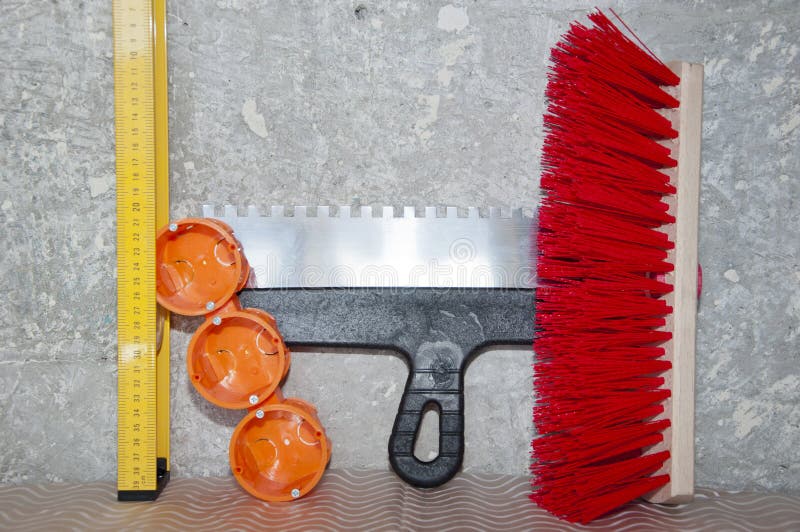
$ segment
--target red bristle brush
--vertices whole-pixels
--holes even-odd
[[[636,44],[600,12],[593,12],[590,26],[574,23],[552,52],[548,85],[541,186],[546,193],[539,211],[534,382],[536,401],[533,418],[539,436],[532,443],[533,502],[567,521],[586,523],[640,496],[658,504],[690,501],[693,493],[694,429],[694,349],[697,300],[697,236],[703,66],[685,63],[663,64],[648,48]]]

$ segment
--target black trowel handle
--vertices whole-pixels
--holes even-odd
[[[448,481],[461,469],[464,447],[464,422],[463,377],[460,366],[447,357],[428,361],[424,369],[415,368],[415,362],[412,358],[411,369],[389,441],[389,460],[396,473],[405,481],[417,487],[435,487]],[[414,447],[424,414],[433,405],[439,410],[439,455],[431,461],[423,462],[414,456]]]
[[[530,289],[465,288],[451,289],[418,287],[398,289],[373,288],[244,290],[240,295],[242,306],[262,308],[274,315],[289,347],[306,346],[362,347],[393,350],[406,355],[411,369],[389,443],[390,463],[399,476],[410,484],[421,487],[438,486],[450,480],[460,469],[464,451],[463,379],[465,364],[480,348],[498,344],[530,345],[533,340],[533,311],[536,293]],[[432,404],[439,408],[439,455],[430,462],[421,462],[412,453],[426,407]]]

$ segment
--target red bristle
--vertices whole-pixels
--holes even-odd
[[[610,429],[604,433],[598,434],[593,431],[569,431],[548,436],[543,438],[534,451],[535,458],[542,462],[557,461],[568,457],[571,465],[578,467],[609,463],[609,460],[636,452],[642,448],[654,445],[663,440],[661,432],[669,426],[669,419],[645,424],[646,431],[633,430],[629,427]]]
[[[656,276],[673,271],[666,252],[675,246],[660,228],[675,221],[663,196],[676,193],[664,170],[677,164],[661,141],[678,136],[671,124],[657,109],[678,107],[678,101],[662,87],[676,85],[680,80],[668,67],[621,32],[603,13],[590,14],[591,26],[575,24],[553,50],[546,94],[549,102],[544,122],[547,133],[543,147],[541,188],[547,193],[539,210],[536,311],[534,423],[540,435],[532,444],[533,501],[567,521],[585,523],[669,482],[668,475],[656,475],[670,453],[649,450],[664,440],[661,432],[670,426],[661,403],[671,395],[661,374],[671,368],[662,344],[672,337],[664,328],[672,309],[661,297],[673,289]]]

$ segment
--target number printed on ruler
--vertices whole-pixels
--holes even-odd
[[[151,2],[139,0],[113,0],[117,198],[118,319],[118,489],[123,490],[152,490],[156,488],[156,377],[155,228],[155,191],[156,187],[152,12]]]

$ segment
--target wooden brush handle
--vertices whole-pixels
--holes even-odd
[[[672,157],[678,161],[677,167],[671,170],[671,183],[677,187],[677,194],[667,200],[677,221],[667,231],[675,246],[668,259],[676,267],[666,280],[674,286],[674,291],[667,298],[674,311],[666,327],[674,334],[666,346],[666,356],[672,361],[672,369],[666,376],[666,385],[671,391],[671,398],[666,401],[664,416],[671,420],[671,427],[664,432],[664,448],[669,449],[671,456],[660,473],[669,473],[670,483],[645,497],[651,503],[677,504],[691,501],[694,491],[694,447],[695,353],[696,319],[698,300],[698,225],[701,149],[703,68],[701,64],[675,62],[668,65],[681,79],[676,96],[680,102],[680,107],[670,112],[673,126],[680,133],[677,139],[666,144],[672,148]]]

